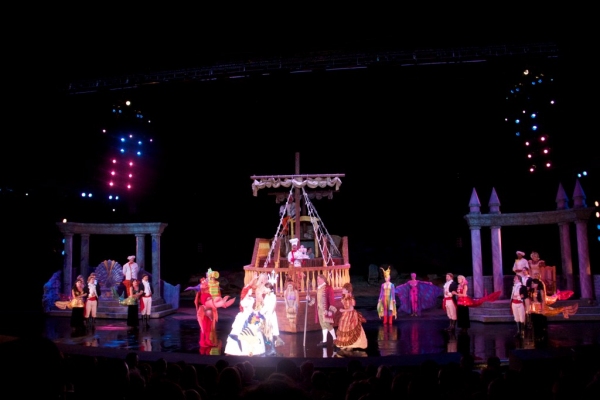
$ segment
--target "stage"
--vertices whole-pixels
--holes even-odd
[[[448,325],[448,320],[443,309],[428,309],[419,317],[412,317],[402,313],[392,326],[383,325],[376,312],[376,301],[370,296],[357,296],[357,309],[368,319],[364,326],[368,341],[367,349],[345,354],[335,351],[330,337],[327,348],[316,347],[321,340],[321,331],[290,333],[281,332],[280,338],[286,343],[276,348],[278,355],[268,357],[262,356],[244,357],[228,356],[214,348],[211,355],[203,354],[199,346],[199,329],[193,304],[185,299],[176,313],[157,319],[150,319],[149,328],[141,326],[137,329],[128,328],[124,319],[97,319],[94,328],[81,331],[72,331],[69,317],[48,316],[42,313],[37,314],[13,312],[3,313],[0,331],[0,343],[9,342],[19,337],[46,337],[56,343],[61,351],[66,354],[123,358],[127,352],[136,351],[142,360],[152,361],[162,357],[169,361],[185,361],[197,364],[214,364],[218,359],[225,358],[231,363],[249,359],[257,366],[271,367],[277,363],[273,360],[283,357],[297,360],[298,365],[309,358],[316,366],[325,367],[345,366],[350,358],[359,358],[363,364],[412,365],[417,366],[425,360],[433,360],[441,364],[459,361],[462,354],[468,353],[474,356],[476,363],[484,364],[489,356],[498,356],[506,366],[517,353],[519,358],[545,357],[567,353],[573,349],[600,345],[600,321],[579,322],[566,320],[548,323],[548,340],[541,348],[528,333],[522,338],[515,338],[516,323],[484,323],[472,321],[468,334],[451,334],[444,330]],[[218,335],[223,347],[238,309],[237,301],[231,308],[219,310]]]

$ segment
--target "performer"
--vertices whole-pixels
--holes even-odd
[[[525,328],[526,317],[525,310],[525,301],[528,297],[528,292],[527,287],[523,285],[519,276],[515,274],[513,281],[513,287],[511,295],[511,307],[515,322],[517,323],[517,331],[514,337],[523,337]]]
[[[333,316],[337,309],[334,305],[335,300],[334,297],[333,289],[327,282],[326,277],[322,274],[317,275],[317,292],[314,298],[307,293],[306,300],[308,302],[308,306],[314,306],[316,301],[315,322],[319,323],[322,329],[322,341],[317,344],[318,347],[327,347],[327,342],[328,334],[330,334],[334,341],[337,337],[333,325],[334,323]]]
[[[294,281],[288,278],[286,282],[286,289],[283,294],[286,310],[286,316],[289,321],[290,325],[295,326],[298,313],[299,299],[299,293],[295,286]]]
[[[219,276],[219,273],[209,268],[206,275],[208,284],[208,291],[213,300],[216,304],[223,303],[224,308],[228,307],[234,303],[235,299],[236,298],[230,299],[228,295],[222,297],[221,293],[220,284],[218,280]]]
[[[265,319],[257,313],[255,314],[253,308],[255,300],[253,294],[253,290],[250,286],[240,297],[240,310],[234,320],[230,334],[228,336],[224,352],[226,355],[241,356],[253,356],[265,354],[265,348],[264,337],[262,333],[262,325]]]
[[[517,251],[516,254],[517,257],[512,268],[513,272],[514,272],[522,278],[524,277],[523,269],[529,269],[529,265],[528,261],[524,258],[525,254],[525,253],[521,251]]]
[[[531,276],[534,277],[539,273],[541,277],[541,268],[544,268],[546,265],[544,260],[541,260],[538,252],[533,251],[530,255],[531,259],[528,261],[529,267],[529,271]]]
[[[88,327],[92,328],[95,323],[96,315],[97,317],[98,298],[97,287],[97,281],[92,273],[88,278],[87,293],[87,299],[85,309],[85,318],[88,322]]]
[[[129,296],[127,300],[127,305],[128,309],[127,316],[127,326],[132,327],[136,329],[139,325],[139,299],[144,293],[140,287],[138,279],[132,279],[131,284],[129,291]]]
[[[306,248],[303,246],[298,247],[299,239],[293,238],[289,240],[291,247],[291,251],[289,252],[287,257],[290,267],[298,268],[302,267],[303,260],[310,258],[306,253]],[[304,278],[304,273],[300,270],[294,273],[296,282],[301,282]]]
[[[356,304],[351,283],[345,283],[342,289],[342,306],[339,310],[341,317],[338,324],[337,334],[337,338],[333,341],[334,345],[342,350],[361,349],[366,349],[368,345],[367,338],[362,324],[366,322],[365,318],[354,308]]]
[[[432,283],[419,280],[416,277],[416,273],[411,273],[411,279],[401,285],[396,286],[395,292],[400,302],[400,310],[412,316],[421,316],[423,310],[437,306],[437,299],[443,294],[443,290]]]
[[[272,356],[276,355],[275,347],[285,344],[279,337],[280,334],[276,311],[277,298],[275,293],[273,283],[270,281],[265,284],[266,292],[264,299],[262,308],[260,312],[264,317],[265,319],[263,327],[263,331],[265,338],[265,344],[269,346],[269,350],[265,352],[267,356]],[[274,276],[272,280],[276,280],[276,276]]]
[[[64,310],[68,308],[72,310],[70,321],[70,325],[74,330],[85,329],[84,314],[85,316],[85,299],[87,295],[84,290],[83,276],[78,276],[76,280],[72,285],[70,299],[68,300],[59,300],[54,303],[57,308]]]
[[[454,293],[457,297],[457,325],[461,329],[460,333],[467,333],[470,326],[470,320],[469,307],[477,307],[486,302],[495,302],[500,296],[503,291],[497,291],[478,299],[471,298],[468,294],[468,284],[467,279],[462,275],[458,275],[458,285],[457,289]]]
[[[263,302],[266,292],[265,286],[268,281],[268,274],[264,272],[259,274],[256,283],[254,290],[255,296],[255,301],[254,310],[259,311],[262,307]]]
[[[443,299],[442,308],[445,310],[449,320],[449,327],[445,330],[452,332],[455,330],[457,318],[457,307],[456,292],[458,288],[457,283],[453,279],[453,273],[446,273],[446,281],[443,288],[444,295]]]
[[[218,277],[218,272],[209,269],[206,276],[200,279],[199,290],[196,294],[194,302],[197,314],[197,318],[200,328],[200,337],[199,344],[202,351],[206,351],[206,348],[217,347],[216,323],[218,322],[218,308],[228,308],[235,300],[235,298],[231,299],[228,296],[220,297],[220,289],[215,290],[213,281],[212,293],[217,293],[216,297],[212,296],[208,278],[211,277],[215,282]]]
[[[152,291],[151,286],[149,281],[149,277],[147,274],[143,274],[142,279],[143,290],[144,294],[142,300],[140,308],[142,316],[142,322],[145,328],[149,328],[149,321],[151,313],[152,303]]]
[[[546,308],[546,302],[545,287],[542,281],[538,279],[531,279],[531,290],[529,291],[529,295],[531,302],[531,307],[530,312],[533,331],[534,343],[539,346],[544,346],[547,341],[547,318],[545,314]]]
[[[393,321],[393,318],[397,318],[397,313],[395,295],[395,285],[390,282],[391,269],[388,265],[387,271],[380,268],[383,272],[385,282],[381,285],[380,294],[378,299],[377,308],[379,318],[383,317],[383,325],[387,324],[391,325]]]
[[[126,287],[126,291],[128,294],[132,285],[132,280],[137,279],[139,271],[139,267],[135,260],[136,257],[133,255],[127,257],[128,262],[123,265],[123,274],[125,278],[123,282]]]
[[[454,293],[457,297],[457,324],[460,329],[460,333],[467,333],[470,326],[470,314],[468,305],[468,283],[466,279],[462,274],[457,277],[458,283],[457,289]]]
[[[291,219],[295,218],[295,211],[296,213],[295,206],[294,197],[290,194],[286,203],[280,206],[279,214],[282,218],[282,235],[286,236],[289,232],[289,228],[288,226]]]

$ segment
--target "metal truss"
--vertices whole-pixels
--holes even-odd
[[[133,74],[76,81],[69,83],[64,90],[69,94],[78,94],[102,91],[130,89],[148,85],[171,82],[193,82],[212,81],[220,79],[235,79],[288,74],[361,69],[380,66],[403,67],[439,64],[457,64],[489,61],[493,59],[526,56],[532,56],[548,58],[557,58],[559,53],[558,45],[554,43],[537,43],[533,44],[483,46],[413,50],[344,52],[337,51],[315,52],[301,55],[283,56],[232,62],[217,63],[198,67]]]

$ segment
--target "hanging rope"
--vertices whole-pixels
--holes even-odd
[[[280,213],[280,220],[274,238],[271,243],[270,249],[266,259],[263,267],[266,268],[270,262],[274,251],[277,240],[280,236],[280,232],[283,228],[283,220],[285,219],[287,212],[287,208],[290,202],[290,200],[293,195],[294,186],[292,186],[289,191],[286,203],[284,205],[285,209],[284,212]],[[287,223],[289,224],[289,219]]]
[[[310,200],[303,186],[302,191],[308,215],[311,221],[318,246],[319,246],[320,254],[324,254],[323,241],[323,237],[327,238],[328,246],[327,258],[325,261],[325,265],[334,265],[332,256],[338,257],[342,256],[334,241],[327,230],[323,222]]]

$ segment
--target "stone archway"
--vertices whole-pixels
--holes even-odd
[[[160,261],[160,236],[168,224],[164,223],[124,223],[110,224],[59,222],[57,226],[64,237],[65,262],[63,268],[63,292],[69,292],[73,282],[73,237],[77,234],[81,236],[81,253],[80,266],[82,275],[87,276],[89,265],[89,240],[91,235],[136,235],[136,261],[142,270],[146,270],[145,249],[145,236],[150,234],[152,240],[150,261],[152,268],[153,299],[162,299],[163,295],[160,274],[161,270]]]
[[[538,212],[500,214],[500,202],[494,188],[489,203],[490,213],[481,215],[481,204],[474,188],[469,202],[470,212],[464,216],[471,231],[472,257],[474,297],[479,298],[484,296],[484,282],[482,270],[481,227],[491,227],[491,240],[493,275],[493,291],[503,291],[503,273],[501,243],[501,227],[506,226],[519,226],[553,224],[557,225],[560,237],[562,269],[561,273],[565,277],[567,284],[566,290],[574,290],[572,257],[569,224],[574,223],[576,228],[578,262],[581,299],[593,300],[595,296],[592,281],[588,240],[587,224],[594,211],[594,207],[587,207],[585,201],[585,193],[577,179],[573,196],[573,208],[568,207],[568,198],[561,183],[556,197],[557,209],[552,211]]]

